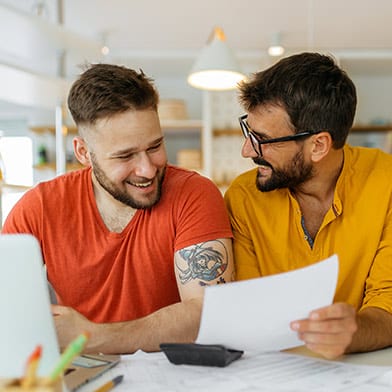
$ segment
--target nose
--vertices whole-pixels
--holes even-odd
[[[145,178],[152,179],[155,175],[157,171],[157,168],[153,163],[149,154],[143,151],[138,154],[135,168],[134,169],[135,174],[139,177],[143,177]]]
[[[245,139],[242,147],[241,154],[244,158],[255,158],[259,156],[259,155],[255,150],[253,146],[249,137]]]

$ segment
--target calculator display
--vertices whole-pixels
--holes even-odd
[[[72,365],[75,366],[86,368],[91,368],[108,365],[111,362],[94,357],[90,357],[86,355],[82,355],[77,357],[72,361]]]

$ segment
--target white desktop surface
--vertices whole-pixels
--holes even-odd
[[[383,366],[388,366],[392,368],[392,347],[385,349],[371,352],[363,353],[358,353],[345,355],[335,360],[335,361],[340,362],[354,364],[366,365]],[[298,354],[318,358],[322,357],[313,353],[304,346],[299,347],[287,350],[286,351],[290,353]]]
[[[307,374],[296,375],[288,366],[288,372],[282,371],[272,384],[265,381],[270,374],[265,372],[265,367],[271,365],[263,362],[260,358],[246,356],[224,368],[215,368],[199,366],[180,366],[169,363],[163,353],[154,353],[150,354],[139,352],[133,355],[124,356],[121,364],[99,378],[81,388],[79,392],[92,392],[109,380],[120,374],[124,375],[124,381],[114,388],[113,392],[137,391],[149,392],[188,391],[240,392],[251,391],[281,391],[302,392],[315,390],[329,392],[337,391],[364,392],[381,392],[392,391],[392,348],[367,353],[347,355],[334,361],[327,361],[325,369],[321,367],[321,376],[314,372],[309,380]],[[305,347],[300,347],[286,351],[298,355],[298,362],[307,361],[301,367],[300,372],[317,365],[319,357],[310,353]],[[359,368],[351,365],[373,365]],[[271,373],[280,370],[272,368]]]

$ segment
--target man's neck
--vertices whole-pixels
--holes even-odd
[[[298,199],[309,198],[313,198],[322,203],[333,198],[334,191],[343,166],[344,156],[343,149],[333,150],[322,162],[316,163],[314,176],[310,180],[292,190],[292,194]]]
[[[122,232],[124,229],[132,219],[135,214],[136,214],[137,210],[117,200],[104,189],[98,182],[92,173],[92,181],[95,199],[98,210],[105,225],[110,231],[118,233]]]
[[[298,202],[300,206],[306,229],[314,239],[321,225],[325,215],[332,205],[334,197],[335,187],[342,169],[344,157],[342,149],[337,150],[333,150],[323,161],[318,163],[315,168],[315,176],[308,181],[295,189],[290,190]]]

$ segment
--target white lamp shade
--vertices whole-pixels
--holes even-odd
[[[281,56],[284,54],[285,50],[281,43],[281,33],[279,32],[275,33],[274,33],[272,37],[271,44],[268,49],[268,54],[271,56]]]
[[[279,45],[273,45],[268,48],[268,54],[271,56],[279,56],[283,55],[285,50],[284,50],[283,46]]]
[[[227,90],[236,88],[238,83],[245,77],[239,70],[240,69],[233,53],[219,34],[214,34],[212,41],[207,44],[202,50],[199,56],[193,66],[188,78],[188,83],[194,87],[209,90]]]

